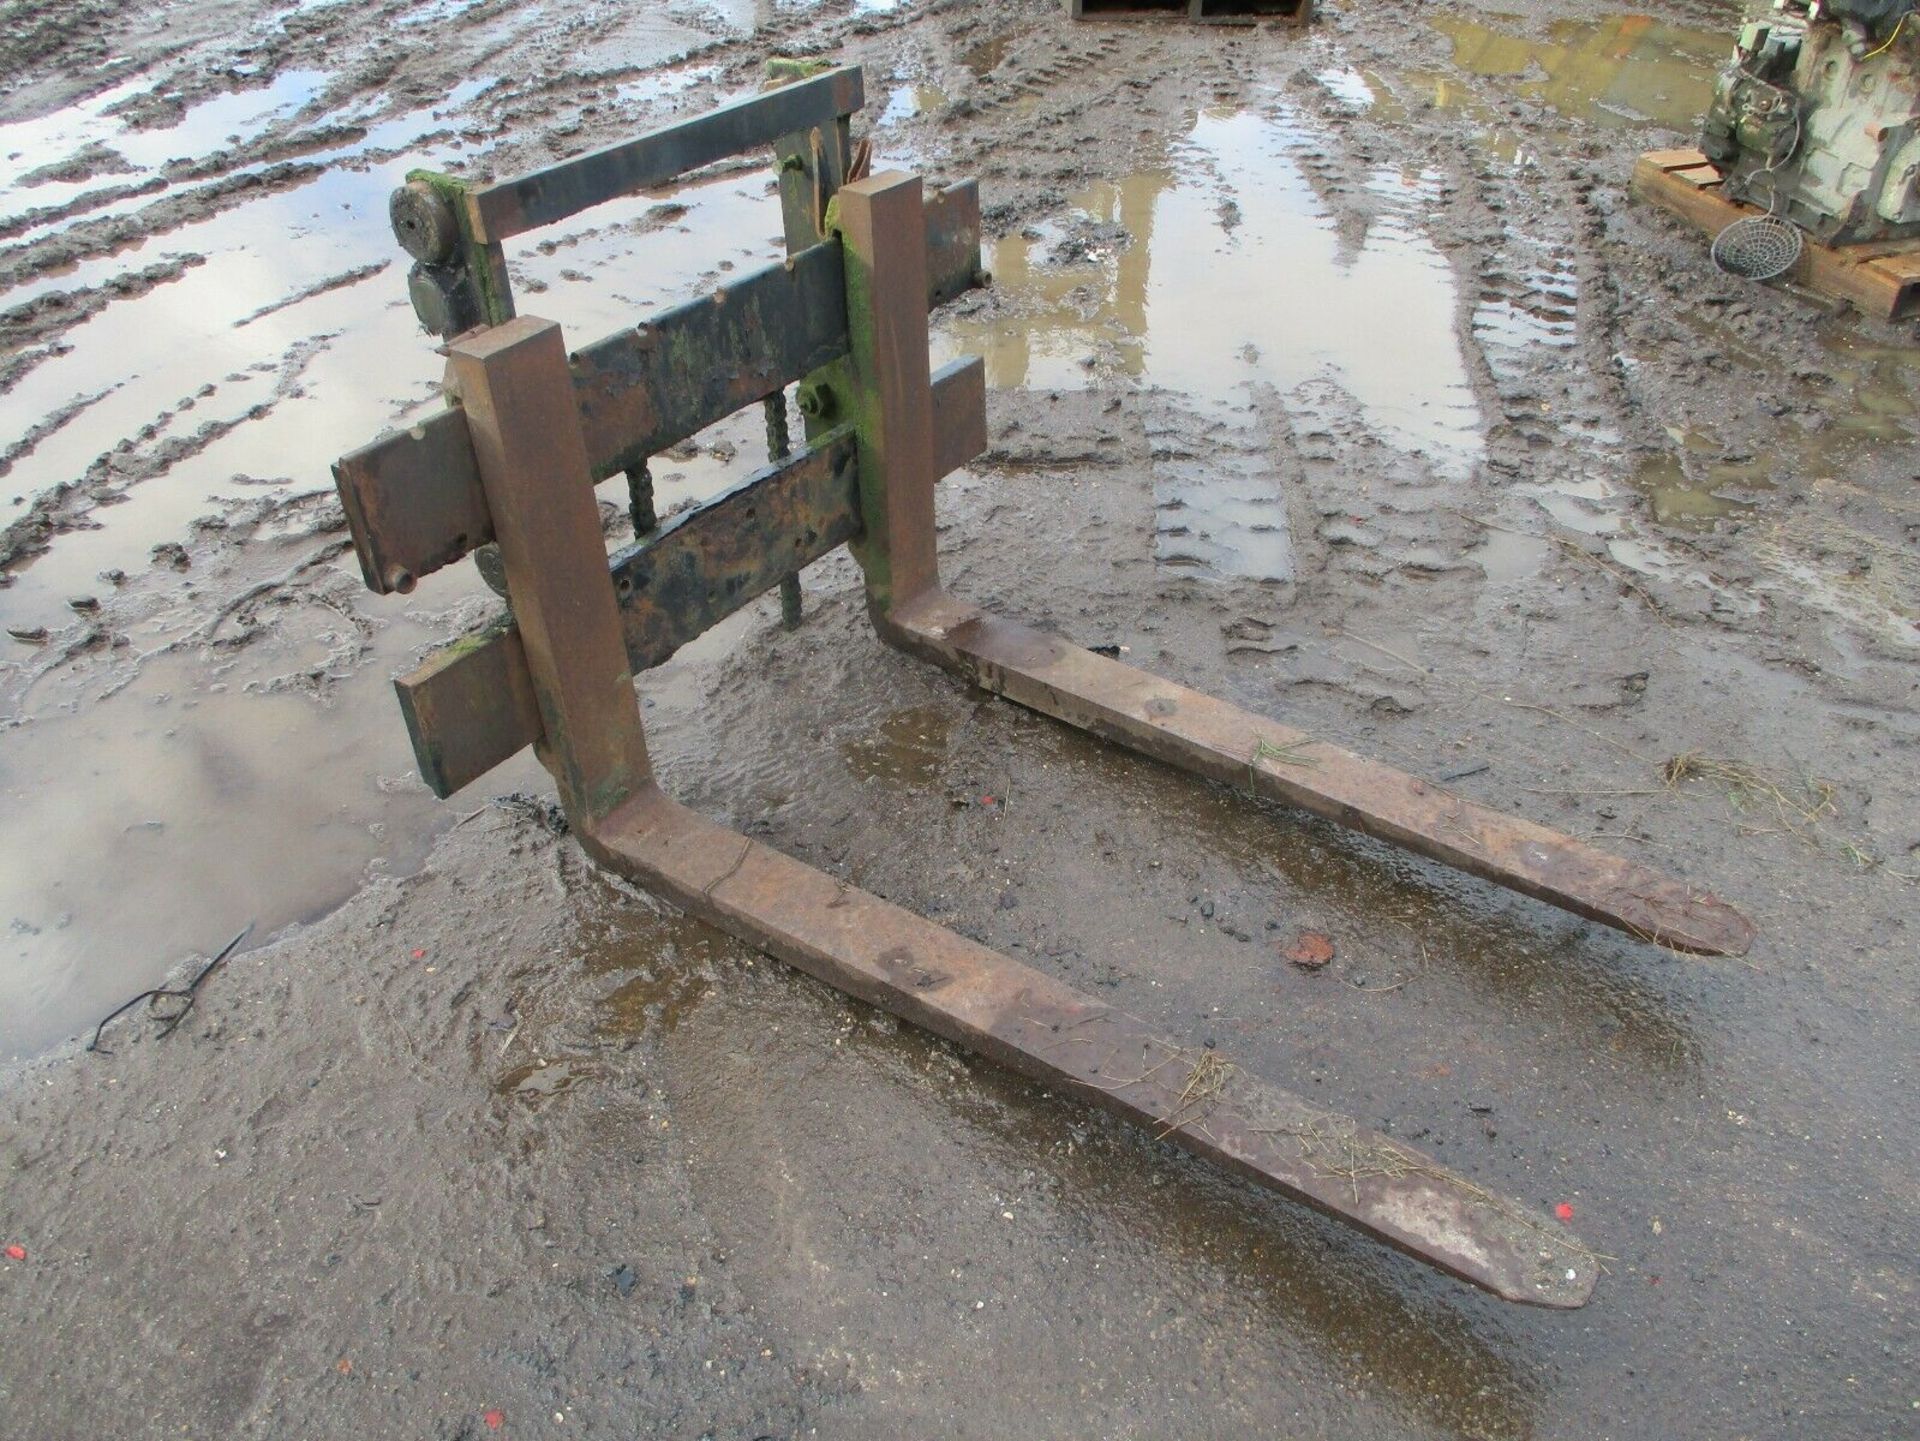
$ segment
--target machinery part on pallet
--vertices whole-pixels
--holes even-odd
[[[1702,127],[1702,150],[1724,173],[1728,197],[1756,205],[1831,245],[1920,236],[1920,26],[1911,19],[1916,0],[1777,0],[1740,30],[1734,56],[1719,76]]]
[[[1711,246],[1711,259],[1723,273],[1754,281],[1768,281],[1785,274],[1798,262],[1804,247],[1802,232],[1791,223],[1773,215],[1750,215],[1734,221],[1715,236]]]
[[[1912,241],[1837,249],[1809,240],[1804,242],[1802,258],[1792,273],[1795,282],[1816,293],[1849,303],[1866,315],[1890,322],[1920,317],[1920,244]],[[1631,187],[1634,197],[1665,209],[1712,237],[1752,210],[1725,197],[1720,172],[1697,148],[1648,151],[1636,161]]]

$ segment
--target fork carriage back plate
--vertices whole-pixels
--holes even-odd
[[[1215,1052],[1159,1036],[1141,1020],[683,808],[659,789],[650,770],[634,677],[842,543],[860,560],[873,624],[887,641],[1013,701],[1170,764],[1298,807],[1653,942],[1704,953],[1743,952],[1752,927],[1712,896],[1529,822],[1495,813],[1280,724],[996,616],[940,588],[934,526],[934,484],[985,450],[985,374],[977,357],[929,370],[928,310],[980,283],[978,194],[970,183],[925,196],[918,176],[896,172],[863,177],[847,123],[863,102],[859,69],[808,75],[751,99],[518,179],[482,187],[426,176],[395,200],[394,223],[413,254],[423,319],[452,319],[445,410],[341,458],[334,470],[368,586],[391,593],[485,545],[497,545],[511,616],[446,648],[396,683],[423,779],[445,797],[533,742],[552,773],[575,833],[593,859],[723,930],[852,995],[1092,1104],[1508,1300],[1557,1308],[1585,1303],[1598,1266],[1563,1225],[1448,1170],[1420,1152],[1253,1077]],[[556,323],[513,314],[501,241],[731,156],[769,147],[778,162],[789,258],[569,354]],[[751,404],[767,405],[773,463],[607,556],[593,487]],[[785,443],[784,392],[800,384],[806,442]]]

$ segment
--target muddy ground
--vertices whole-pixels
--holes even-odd
[[[1737,16],[1726,4],[1332,5],[1310,31],[1071,23],[1046,2],[779,5],[77,3],[0,5],[0,418],[4,644],[0,1121],[0,1265],[0,1433],[8,1437],[642,1435],[669,1437],[1887,1437],[1919,1431],[1915,1074],[1920,478],[1913,335],[1714,273],[1701,237],[1625,198],[1634,155],[1685,141]],[[468,566],[386,601],[361,590],[326,470],[331,458],[432,404],[439,366],[407,310],[384,195],[414,163],[504,175],[746,92],[783,52],[863,63],[880,159],[981,181],[996,285],[936,317],[936,350],[988,357],[992,448],[941,492],[945,576],[964,595],[1713,887],[1761,927],[1744,961],[1675,957],[1088,741],[887,650],[872,637],[846,556],[807,573],[807,624],[787,635],[764,600],[641,683],[665,781],[689,804],[1420,1145],[1489,1187],[1555,1206],[1610,1260],[1591,1305],[1568,1315],[1508,1308],[864,1009],[596,874],[556,825],[529,757],[442,805],[415,778],[387,679],[492,610]],[[513,255],[520,306],[590,338],[779,251],[764,172],[738,169],[583,220]],[[82,1052],[93,1019],[255,924],[173,1036],[134,1016]],[[666,507],[709,493],[760,444],[752,414],[655,465]],[[1310,975],[1280,955],[1303,925],[1335,937],[1334,964]]]

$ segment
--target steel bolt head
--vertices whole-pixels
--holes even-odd
[[[452,208],[443,195],[422,181],[412,181],[391,193],[389,205],[390,222],[396,237],[404,250],[416,259],[429,264],[442,263],[453,255],[459,243],[458,223]]]
[[[497,543],[490,543],[478,548],[472,553],[477,570],[488,587],[502,598],[509,598],[509,591],[504,561]]]
[[[413,309],[422,326],[431,333],[442,336],[454,335],[455,299],[444,276],[423,266],[415,266],[408,278],[408,290]]]

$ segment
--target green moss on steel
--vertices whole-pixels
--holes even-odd
[[[437,671],[448,669],[468,655],[491,646],[511,625],[511,618],[503,616],[485,627],[454,640],[437,651],[425,662],[425,666]]]
[[[498,288],[485,244],[474,237],[471,227],[471,213],[467,201],[472,189],[470,183],[458,177],[425,169],[415,169],[407,173],[406,181],[426,184],[445,200],[454,214],[460,235],[464,266],[481,302],[482,311],[488,325],[498,325],[511,317],[511,312]]]
[[[773,57],[767,60],[765,67],[768,78],[782,83],[806,79],[834,68],[836,62],[828,58],[808,57]]]
[[[579,831],[589,831],[592,825],[580,823],[602,821],[633,795],[648,778],[644,771],[635,775],[622,758],[605,771],[596,763],[590,777],[574,738],[559,723],[561,712],[550,693],[535,679],[535,692],[542,716],[547,748],[542,756],[554,770],[562,802]],[[638,701],[631,672],[623,669],[615,679],[616,692],[628,695],[634,708],[633,724],[638,727]],[[600,736],[582,738],[591,749],[600,750]]]
[[[892,602],[891,560],[886,541],[886,488],[877,398],[861,377],[875,373],[876,338],[873,329],[873,288],[871,267],[852,247],[845,244],[839,221],[839,196],[827,205],[827,236],[841,241],[849,334],[849,359],[828,368],[844,374],[844,382],[834,385],[839,404],[839,422],[852,424],[858,441],[858,483],[864,534],[848,546],[863,569],[870,608],[881,615],[889,612]]]

